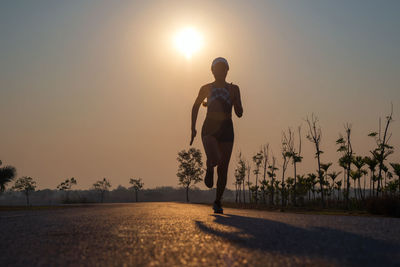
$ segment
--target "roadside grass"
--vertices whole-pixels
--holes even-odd
[[[290,206],[283,208],[277,206],[275,207],[263,204],[247,203],[223,202],[223,207],[226,208],[247,209],[256,210],[287,213],[303,214],[322,215],[347,216],[355,216],[378,217],[392,217],[378,214],[374,214],[369,212],[365,210],[353,209],[350,210],[333,208],[323,208],[315,206],[309,207],[303,206],[305,207],[294,207]],[[193,203],[196,204],[201,204],[209,206],[213,204],[207,203]]]
[[[13,211],[25,211],[29,210],[33,211],[44,210],[56,210],[70,208],[83,207],[87,207],[91,205],[92,204],[63,204],[61,205],[43,205],[37,206],[33,205],[29,206],[24,205],[22,206],[1,206],[0,204],[0,212]]]

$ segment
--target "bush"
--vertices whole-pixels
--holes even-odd
[[[378,214],[396,217],[400,217],[400,201],[399,197],[393,196],[384,196],[380,197],[371,197],[366,200],[366,205],[367,211],[373,214]]]

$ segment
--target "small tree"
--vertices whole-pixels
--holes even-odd
[[[270,204],[273,205],[274,205],[274,187],[276,183],[275,184],[276,171],[279,170],[276,166],[276,160],[275,156],[272,156],[272,161],[271,165],[268,166],[269,172],[268,170],[267,175],[271,178],[271,182],[269,186],[270,196]]]
[[[398,190],[399,188],[399,196],[400,194],[400,164],[398,163],[390,163],[390,164],[392,167],[394,172],[398,177],[397,183],[399,187]]]
[[[14,179],[16,174],[16,170],[15,167],[11,166],[5,166],[0,168],[0,192],[3,192],[5,189],[6,184],[10,182]],[[1,159],[0,161],[0,167],[2,164]]]
[[[370,192],[369,196],[372,196],[374,192],[375,184],[375,173],[376,167],[378,163],[378,162],[375,157],[371,157],[365,156],[364,158],[364,162],[367,164],[368,168],[370,171]]]
[[[246,183],[248,187],[249,201],[250,204],[252,199],[251,196],[251,190],[250,190],[252,183],[250,181],[251,166],[249,162],[247,161],[246,167],[247,175],[247,181]]]
[[[66,193],[66,202],[70,201],[69,200],[69,193],[73,185],[76,185],[77,183],[76,179],[73,176],[71,179],[67,179],[63,182],[60,183],[57,187],[58,190],[63,191]]]
[[[190,186],[202,181],[201,177],[204,171],[203,168],[202,155],[200,150],[195,148],[191,148],[187,151],[185,150],[179,151],[177,159],[179,164],[178,169],[177,175],[179,179],[179,185],[182,185],[186,190],[186,201],[189,202],[189,190]]]
[[[12,189],[16,191],[20,191],[25,193],[27,204],[28,207],[30,205],[29,200],[29,195],[31,191],[35,191],[36,186],[36,182],[34,181],[32,177],[29,177],[25,176],[16,180],[16,181]]]
[[[265,205],[266,203],[266,180],[267,170],[269,159],[269,145],[268,143],[262,147],[263,159],[262,166],[263,164],[263,181],[261,182],[262,186],[263,194],[263,200]]]
[[[330,194],[329,193],[330,190],[329,185],[330,185],[328,179],[328,170],[332,164],[333,163],[329,163],[325,164],[321,162],[320,165],[322,172],[323,177],[324,175],[324,185],[325,185],[328,187],[324,189],[324,193]],[[326,197],[329,199],[329,196]]]
[[[245,179],[247,170],[246,163],[245,159],[243,157],[241,152],[240,151],[238,158],[237,168],[236,168],[235,172],[237,171],[238,178],[241,180],[242,192],[243,196],[243,202],[246,203],[245,192]]]
[[[381,119],[379,119],[379,132],[373,132],[367,135],[374,138],[377,146],[373,151],[370,151],[373,156],[377,159],[378,163],[378,174],[377,176],[378,182],[376,195],[378,196],[381,190],[382,172],[384,168],[384,161],[387,160],[388,156],[394,152],[393,147],[388,143],[392,135],[392,134],[388,132],[390,123],[393,121],[392,114],[393,116],[393,105],[391,105],[391,112],[386,118],[386,123],[385,128],[383,132],[381,130]]]
[[[293,200],[293,204],[296,205],[296,196],[297,192],[296,188],[297,184],[297,171],[296,164],[301,162],[303,157],[301,155],[301,126],[298,127],[299,141],[299,146],[298,150],[296,150],[295,145],[295,138],[294,133],[289,127],[288,131],[289,139],[287,143],[288,147],[288,155],[292,160],[292,162],[294,170],[294,181]]]
[[[346,175],[346,179],[344,189],[346,189],[345,194],[344,192],[347,208],[349,205],[350,183],[351,166],[353,157],[353,151],[351,143],[351,124],[347,123],[346,123],[344,127],[346,132],[346,136],[344,138],[340,133],[339,138],[336,142],[336,144],[340,147],[336,150],[339,152],[342,152],[342,156],[339,160],[339,163],[345,170]]]
[[[246,165],[244,160],[243,160],[241,152],[239,152],[238,161],[237,165],[235,169],[235,183],[237,191],[236,196],[236,201],[238,198],[240,203],[241,197],[241,191],[242,191],[241,187],[243,184],[243,202],[245,203],[244,184],[246,182],[244,182],[246,174]]]
[[[282,132],[281,149],[281,153],[283,161],[282,168],[281,192],[281,204],[282,208],[284,207],[285,199],[285,173],[291,156],[291,152],[290,149],[293,142],[293,133],[291,129],[289,127],[287,136],[285,132]],[[292,199],[293,201],[293,196]]]
[[[104,199],[104,195],[111,187],[110,181],[105,178],[102,179],[104,180],[100,180],[93,184],[93,188],[94,190],[99,192],[100,194],[100,200],[102,204]]]
[[[335,180],[341,172],[342,171],[336,172],[334,171],[330,173],[327,175],[331,178],[332,182],[332,190],[337,189],[339,188],[336,187],[340,184],[341,187],[341,181],[338,182],[340,182],[338,185],[337,181],[335,184]],[[338,191],[338,196],[339,194],[339,190]]]
[[[254,193],[255,202],[258,203],[258,188],[259,190],[258,181],[258,176],[260,173],[260,167],[263,160],[263,152],[262,150],[260,151],[254,155],[252,159],[255,164],[255,168],[253,171],[253,172],[256,176],[256,182],[254,188]]]
[[[319,125],[318,124],[318,118],[312,114],[310,120],[307,116],[306,121],[309,127],[309,130],[307,135],[306,138],[315,145],[315,149],[316,151],[315,156],[317,159],[318,167],[317,172],[318,170],[318,176],[320,185],[321,197],[322,206],[324,207],[325,205],[324,196],[324,192],[323,188],[324,182],[323,174],[321,170],[320,159],[320,155],[324,152],[320,150],[320,145],[321,141],[322,131]]]
[[[140,178],[137,179],[131,178],[129,182],[132,185],[131,190],[132,188],[135,192],[135,197],[137,203],[138,201],[138,192],[143,188],[144,184],[142,181],[142,179]]]
[[[358,174],[356,176],[358,180],[359,194],[360,198],[363,200],[364,200],[364,196],[362,192],[360,178],[365,174],[365,170],[361,168],[366,164],[363,157],[361,156],[355,156],[357,157],[353,157],[352,162],[353,164],[357,169]]]
[[[315,193],[316,191],[315,186],[317,183],[317,179],[316,181],[317,176],[313,173],[308,173],[307,178],[309,182],[309,185],[310,189],[313,194],[313,200],[315,200]]]

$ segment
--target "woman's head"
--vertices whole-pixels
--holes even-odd
[[[229,69],[229,65],[226,59],[222,57],[219,57],[214,59],[211,66],[211,70],[216,80],[225,80],[226,76]]]

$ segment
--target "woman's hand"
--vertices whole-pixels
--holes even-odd
[[[191,138],[190,144],[191,146],[197,133],[196,129],[192,129]]]

